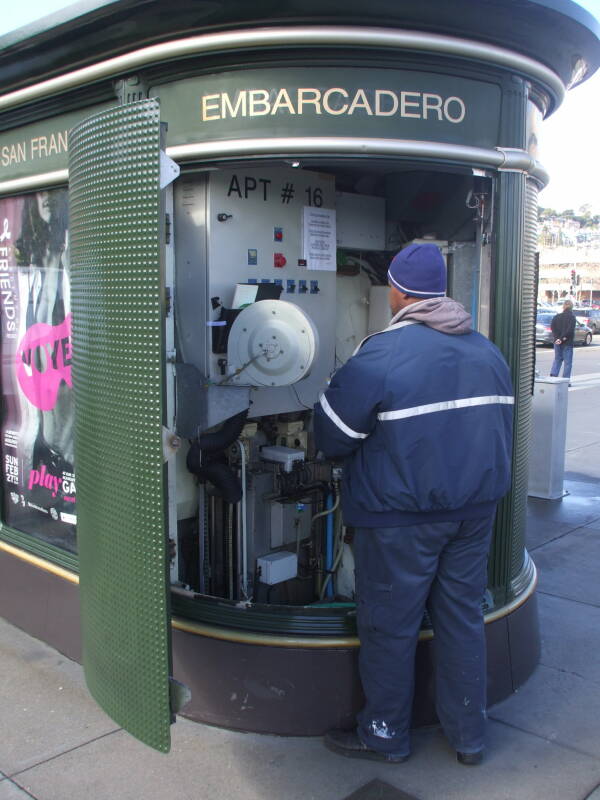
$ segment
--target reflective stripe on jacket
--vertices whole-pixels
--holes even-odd
[[[513,390],[507,364],[497,348],[477,331],[459,335],[443,334],[421,323],[394,327],[368,338],[352,358],[337,372],[315,408],[314,424],[317,447],[329,458],[344,458],[343,512],[346,524],[365,527],[380,527],[413,523],[419,519],[440,520],[484,516],[509,489],[512,445]]]

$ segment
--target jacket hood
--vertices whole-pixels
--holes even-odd
[[[446,297],[431,298],[409,305],[402,309],[393,317],[391,324],[410,319],[423,323],[432,328],[446,334],[455,335],[462,335],[472,331],[472,318],[462,305],[451,298]]]

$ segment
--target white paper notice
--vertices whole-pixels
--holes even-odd
[[[307,270],[321,270],[336,271],[336,221],[335,210],[309,206],[303,208],[303,257],[306,261]]]

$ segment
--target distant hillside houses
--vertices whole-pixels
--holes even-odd
[[[591,215],[588,205],[582,207],[577,214],[571,210],[558,213],[551,209],[540,208],[538,233],[539,265],[538,302],[554,302],[570,297],[579,305],[600,303],[600,215]]]

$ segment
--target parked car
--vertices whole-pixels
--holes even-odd
[[[552,346],[554,342],[554,338],[551,328],[551,322],[555,314],[552,312],[538,312],[536,320],[536,328],[535,337],[536,345]],[[581,323],[578,317],[576,321],[576,325],[574,337],[574,344],[578,345],[586,346],[592,343],[592,330],[586,325]]]
[[[600,309],[589,308],[582,308],[581,307],[572,309],[580,322],[590,328],[593,334],[600,333]]]

